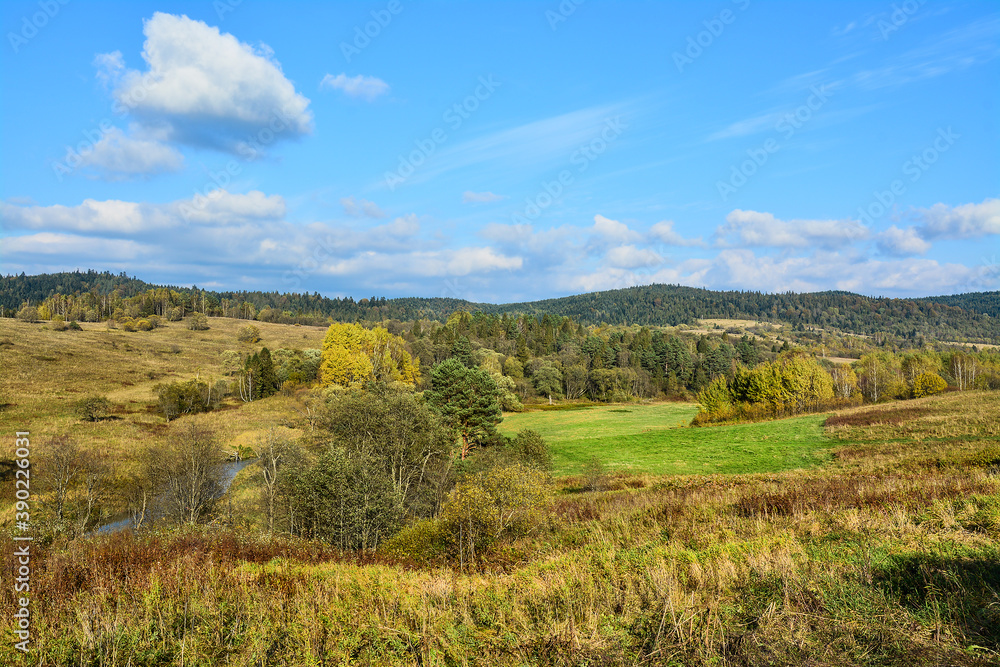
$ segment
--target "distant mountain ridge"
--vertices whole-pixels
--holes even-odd
[[[250,303],[259,311],[266,308],[300,317],[331,318],[336,321],[378,321],[386,319],[411,320],[417,318],[443,320],[456,310],[479,311],[491,314],[565,315],[586,324],[673,326],[692,323],[700,319],[742,319],[786,323],[798,328],[826,328],[867,335],[882,334],[912,340],[920,338],[972,342],[1000,343],[1000,291],[908,299],[869,297],[842,291],[772,294],[749,291],[718,291],[675,285],[656,284],[528,302],[500,304],[476,303],[460,299],[411,297],[387,299],[379,296],[370,299],[330,298],[318,294],[247,291],[218,291],[151,284],[122,273],[78,272],[0,277],[0,304],[8,314],[27,301],[38,303],[55,294],[80,294],[96,290],[104,295],[118,289],[122,297],[135,297],[150,290],[167,289],[213,304],[225,301]]]

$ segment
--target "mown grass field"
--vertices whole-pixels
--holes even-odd
[[[592,458],[600,459],[611,472],[644,473],[656,475],[773,472],[790,469],[814,467],[829,459],[832,442],[823,430],[824,415],[808,415],[772,422],[693,428],[686,427],[698,409],[695,404],[673,403],[655,403],[606,406],[590,406],[567,410],[541,410],[505,415],[501,431],[512,434],[521,429],[534,429],[545,438],[553,453],[555,475],[579,474]]]

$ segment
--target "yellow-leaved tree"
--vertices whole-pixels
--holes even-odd
[[[371,381],[391,383],[395,382],[415,386],[419,379],[419,358],[413,358],[406,349],[403,339],[390,333],[384,328],[367,329],[359,324],[335,323],[330,326],[323,343],[320,379],[323,386],[336,385],[352,388],[358,388]]]

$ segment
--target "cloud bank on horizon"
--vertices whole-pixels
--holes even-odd
[[[519,301],[654,283],[765,291],[848,290],[867,294],[914,296],[1000,289],[1000,131],[990,113],[1000,99],[1000,16],[988,2],[920,6],[908,13],[876,3],[818,4],[808,14],[791,16],[777,4],[738,1],[723,21],[704,6],[585,4],[553,23],[548,3],[309,7],[289,13],[276,4],[240,5],[194,15],[122,5],[114,11],[75,5],[4,52],[4,157],[0,164],[0,273],[33,273],[92,268],[127,272],[152,282],[362,296],[446,296],[479,301]],[[31,3],[5,3],[0,20],[17,35]],[[511,51],[508,36],[516,32],[530,48]]]

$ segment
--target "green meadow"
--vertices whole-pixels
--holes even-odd
[[[600,406],[586,406],[565,410],[536,410],[506,415],[500,429],[510,435],[522,429],[532,429],[541,434],[552,450],[555,476],[576,475],[595,456],[612,472],[659,475],[671,474],[752,473],[772,472],[813,467],[829,459],[832,442],[822,427],[826,415],[808,415],[771,422],[692,428],[686,427],[698,409],[695,403],[665,403]]]

